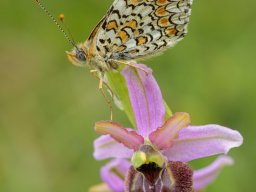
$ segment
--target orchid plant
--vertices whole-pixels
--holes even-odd
[[[109,80],[116,94],[119,98],[119,103],[125,111],[135,128],[135,129],[123,127],[120,123],[109,121],[102,121],[96,122],[95,127],[96,132],[103,135],[94,141],[94,156],[96,160],[112,159],[106,165],[101,168],[101,176],[104,183],[90,189],[94,192],[105,192],[109,191],[118,192],[130,191],[159,192],[163,191],[178,192],[187,192],[198,191],[204,188],[213,181],[217,176],[222,167],[233,164],[233,159],[226,155],[230,149],[242,145],[243,139],[239,132],[222,126],[213,124],[197,126],[190,125],[191,122],[189,114],[184,112],[179,112],[172,114],[164,101],[159,87],[155,79],[152,74],[152,70],[144,65],[139,65],[149,72],[147,75],[142,71],[129,67],[124,68],[119,77],[122,81],[127,90],[125,88],[121,91],[111,83],[111,76],[109,76]],[[218,156],[214,162],[208,166],[199,170],[193,170],[188,163],[193,160],[219,154],[225,154]]]

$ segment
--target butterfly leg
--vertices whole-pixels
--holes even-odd
[[[102,79],[102,83],[105,87],[106,85],[107,90],[109,91],[112,98],[112,102],[113,101],[114,93],[110,86],[103,80]],[[90,70],[90,71],[95,78],[96,76],[96,80],[97,78],[100,82],[101,78],[97,75],[97,70]]]
[[[106,101],[108,106],[110,110],[110,119],[112,122],[113,118],[113,110],[112,103],[108,98],[105,92],[104,91],[103,86],[104,84],[111,93],[112,100],[113,98],[113,92],[107,83],[103,81],[103,79],[98,76],[97,71],[98,70],[90,70],[91,74],[99,80],[99,90],[103,96],[105,100]]]
[[[137,65],[133,64],[130,62],[122,61],[114,60],[110,59],[109,61],[111,65],[116,64],[120,64],[118,65],[122,64],[132,67],[136,69],[143,70],[141,71],[145,72],[145,73],[148,77],[149,72],[145,69],[144,68]]]

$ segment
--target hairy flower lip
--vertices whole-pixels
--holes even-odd
[[[128,171],[128,173],[125,182],[125,191],[176,191],[193,192],[193,171],[190,166],[185,163],[181,162],[173,162],[169,161],[171,162],[166,163],[165,167],[161,168],[160,167],[156,167],[152,164],[143,165],[139,170],[135,169],[131,166]]]

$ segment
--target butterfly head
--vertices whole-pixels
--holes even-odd
[[[80,45],[75,47],[74,48],[72,51],[68,52],[67,53],[68,58],[71,62],[72,64],[80,66],[85,66],[87,63],[87,59],[85,50],[82,48],[82,44],[80,47]]]

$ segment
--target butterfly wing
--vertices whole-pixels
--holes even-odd
[[[98,30],[96,37],[96,48],[101,56],[107,59],[126,60],[137,59],[161,52],[172,46],[179,41],[186,35],[189,18],[191,11],[192,0],[115,0],[113,4],[107,13],[104,21]]]

